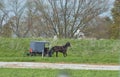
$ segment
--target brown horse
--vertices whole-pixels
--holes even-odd
[[[66,57],[67,55],[67,48],[71,46],[71,45],[68,41],[65,45],[61,46],[56,46],[52,47],[48,53],[48,54],[51,58],[55,51],[56,53],[56,57],[58,57],[58,52],[64,53],[63,54],[63,56]]]

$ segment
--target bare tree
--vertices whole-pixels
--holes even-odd
[[[4,1],[0,1],[0,35],[3,35],[4,32],[5,34],[4,30],[5,32],[4,27],[5,22],[7,22],[9,12],[10,11],[6,10],[6,6]],[[6,33],[7,35],[7,32]]]
[[[51,26],[52,26],[52,28],[54,32],[57,36],[67,38],[67,37],[71,38],[74,37],[75,32],[79,29],[83,29],[86,25],[84,24],[86,24],[90,21],[95,17],[106,11],[107,11],[108,7],[108,2],[110,1],[106,0],[34,0],[36,4],[37,9],[38,7],[39,12],[43,17],[47,23]]]
[[[23,22],[24,18],[23,17],[25,8],[25,4],[24,0],[7,0],[9,1],[8,5],[9,3],[9,9],[11,13],[9,14],[11,14],[10,17],[9,21],[11,22],[11,27],[13,31],[14,34],[18,37],[23,37],[23,36],[25,32],[24,28],[25,30],[25,25],[24,27]]]
[[[26,14],[26,19],[28,27],[29,32],[29,36],[36,37],[40,37],[40,36],[44,37],[48,37],[49,35],[47,29],[48,31],[48,28],[45,21],[41,15],[41,14],[38,13],[38,9],[36,7],[36,3],[35,5],[34,0],[27,0],[27,5],[26,3],[27,7],[26,11],[27,9]]]
[[[112,21],[109,17],[103,17],[97,16],[99,17],[95,17],[92,21],[85,25],[88,25],[83,31],[86,36],[86,37],[91,38],[102,39],[100,38],[105,39],[109,39],[109,33],[110,35],[109,30],[113,22]]]

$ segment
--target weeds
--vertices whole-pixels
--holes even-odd
[[[120,41],[120,40],[85,40],[69,39],[57,39],[55,43],[52,43],[53,39],[33,38],[0,38],[0,61],[26,61],[49,62],[60,62],[77,63],[94,63],[109,64],[118,64],[119,62],[119,53],[120,45],[119,47]],[[68,50],[68,55],[67,57],[63,57],[63,56],[60,52],[58,58],[55,57],[55,53],[52,58],[46,57],[42,58],[39,56],[29,57],[24,53],[27,53],[29,49],[30,45],[30,43],[32,40],[43,41],[49,41],[51,46],[51,47],[55,45],[62,45],[66,43],[68,40],[71,44],[71,46]]]

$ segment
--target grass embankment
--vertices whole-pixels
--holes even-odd
[[[61,39],[54,41],[52,40],[54,39],[43,39],[39,38],[35,39],[25,38],[0,38],[0,61],[25,61],[42,62],[52,62],[69,63],[86,63],[103,64],[119,64],[119,52],[120,48],[119,43],[120,45],[120,40],[85,40],[69,39]],[[72,47],[68,48],[68,55],[67,57],[63,57],[63,56],[60,52],[58,58],[55,57],[55,53],[53,57],[49,58],[50,57],[45,57],[43,58],[39,56],[30,57],[26,56],[26,54],[24,53],[28,52],[30,44],[30,43],[32,40],[43,41],[49,41],[51,46],[51,47],[55,45],[62,45],[66,43],[68,40],[71,44],[71,46]]]
[[[67,77],[118,77],[119,76],[119,72],[117,71],[106,71],[94,70],[96,71],[92,70],[70,70],[66,69],[68,70],[63,69],[65,70],[50,69],[22,69],[18,68],[20,69],[14,68],[15,69],[11,68],[1,68],[0,71],[0,77],[64,77],[62,76],[58,76],[62,74],[70,75]]]

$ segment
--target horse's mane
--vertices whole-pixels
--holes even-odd
[[[65,47],[67,47],[71,46],[70,43],[71,42],[67,42],[65,45]]]

